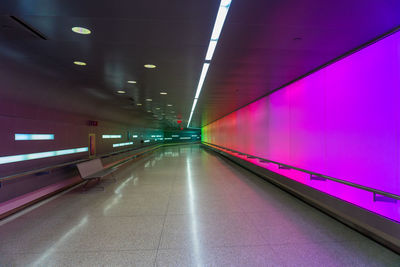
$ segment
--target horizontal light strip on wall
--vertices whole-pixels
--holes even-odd
[[[204,63],[200,77],[194,100],[189,118],[187,126],[189,128],[195,108],[207,75],[208,70],[218,42],[225,21],[231,4],[232,0],[221,0],[219,8],[210,41],[207,51],[205,59],[206,62]]]
[[[127,143],[123,143],[113,144],[113,147],[119,147],[131,145],[134,143],[132,142],[125,142]]]
[[[15,139],[16,141],[31,140],[54,140],[54,134],[15,134]]]
[[[122,136],[120,135],[102,135],[102,138],[105,139],[115,139],[122,138]]]
[[[88,147],[83,147],[81,148],[67,149],[63,150],[53,151],[34,153],[29,154],[25,154],[9,156],[4,156],[0,157],[0,164],[4,164],[17,162],[31,160],[58,156],[86,152],[88,151]]]

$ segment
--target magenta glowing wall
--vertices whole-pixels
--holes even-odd
[[[400,151],[400,33],[396,33],[314,73],[219,120],[202,128],[202,140],[207,142],[330,176],[373,188],[400,195],[399,157]],[[294,170],[279,170],[275,164],[263,164],[263,166],[305,184],[354,204],[400,222],[400,203],[374,202],[372,193],[357,189],[330,181],[310,181],[309,176]]]

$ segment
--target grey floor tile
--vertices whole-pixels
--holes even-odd
[[[168,215],[165,222],[160,248],[180,248],[200,246],[227,246],[250,245],[256,245],[265,244],[264,240],[258,231],[242,213],[237,213],[209,214],[204,213],[200,214],[178,215]]]
[[[241,266],[282,266],[283,262],[279,257],[277,257],[269,246],[257,246],[255,247],[217,247],[211,248],[211,247],[191,249],[191,250],[186,249],[176,250],[159,250],[157,257],[157,266],[163,267],[164,266]]]
[[[207,196],[195,194],[191,195],[172,195],[169,200],[168,209],[168,214],[180,214],[203,213],[226,213],[241,212],[241,209],[233,202],[231,198],[227,195],[222,194],[218,196]]]
[[[372,246],[364,244],[344,242],[336,242],[330,243],[320,242],[322,243],[306,244],[296,244],[274,245],[272,250],[283,259],[286,266],[399,266],[400,262],[400,258],[397,256],[378,245]]]
[[[167,211],[167,207],[169,199],[168,193],[158,194],[129,194],[129,192],[125,192],[125,194],[120,194],[114,195],[99,205],[93,212],[93,216],[126,216],[149,215],[165,215]]]
[[[157,257],[157,266],[400,266],[399,256],[245,170],[194,146],[167,148],[127,165],[115,172],[116,181],[104,181],[105,191],[75,189],[8,222],[0,223],[0,266],[28,266],[34,264],[40,266],[153,266]]]
[[[0,262],[0,266],[11,266],[15,267],[22,266],[69,266],[73,267],[78,266],[137,266],[139,267],[154,266],[154,262],[156,257],[156,250],[137,250],[135,251],[114,251],[92,252],[61,253],[35,254],[10,254],[2,255]]]

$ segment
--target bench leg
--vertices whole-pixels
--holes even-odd
[[[83,189],[84,191],[88,191],[89,188],[96,188],[101,189],[97,191],[103,191],[105,190],[104,186],[97,185],[100,183],[100,178],[96,178],[94,179],[98,181],[97,182],[95,186],[89,187],[88,188],[88,183],[89,185],[90,181],[95,180],[93,179],[87,180],[85,184],[83,185]]]
[[[105,179],[104,178],[103,183],[105,182],[110,183],[116,183],[117,181],[117,180],[114,176],[112,172],[111,174],[111,178],[107,179]]]

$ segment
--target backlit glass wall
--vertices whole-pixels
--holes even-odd
[[[400,33],[396,33],[363,49],[231,114],[213,123],[202,128],[202,140],[208,142],[243,152],[305,169],[373,188],[400,195],[399,159],[400,147],[399,119],[400,115]],[[309,176],[293,170],[283,170],[272,164],[262,164],[263,167],[268,168],[300,182],[392,219],[400,221],[400,203],[374,201],[372,193],[330,181],[320,181],[310,180]]]

